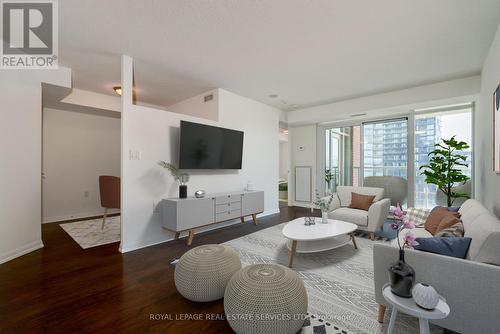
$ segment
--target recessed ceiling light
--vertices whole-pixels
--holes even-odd
[[[299,106],[298,104],[293,104],[289,107],[296,108],[300,107]]]
[[[115,92],[117,94],[121,96],[122,95],[122,91],[121,86],[114,86],[113,89]]]
[[[276,98],[279,96],[276,94],[271,94],[267,96],[270,98]]]

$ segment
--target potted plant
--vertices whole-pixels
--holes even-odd
[[[442,139],[442,143],[435,144],[435,149],[429,153],[429,163],[420,167],[421,175],[425,175],[425,181],[429,184],[434,184],[447,196],[447,206],[451,207],[455,199],[460,198],[469,198],[468,193],[460,193],[453,190],[455,185],[464,184],[471,178],[464,174],[460,167],[468,167],[467,157],[459,152],[470,147],[465,141],[457,141],[454,136],[447,140]]]
[[[331,190],[331,183],[334,178],[334,174],[332,173],[330,169],[325,169],[325,181],[327,185],[328,192],[332,191]]]
[[[397,238],[399,250],[399,260],[391,265],[389,269],[389,273],[391,285],[391,291],[396,295],[401,297],[410,298],[412,295],[411,291],[415,281],[415,272],[413,268],[405,262],[404,252],[405,248],[412,249],[418,245],[413,234],[410,230],[414,228],[414,224],[406,217],[406,213],[398,206],[393,212],[394,218],[394,223],[391,224],[391,228],[397,231]],[[409,230],[406,233],[402,241],[398,235],[405,229]]]
[[[179,169],[172,164],[164,161],[160,161],[159,160],[158,165],[168,170],[174,178],[175,180],[179,182],[179,198],[186,198],[187,196],[187,182],[189,182],[189,178],[190,178],[189,174],[181,172]]]
[[[324,199],[326,198],[321,198],[317,190],[316,189],[315,195],[316,193],[316,199],[313,203],[313,205],[317,208],[321,210],[322,214],[322,223],[328,223],[328,211],[333,200],[333,194],[330,195],[328,200]]]
[[[279,183],[279,199],[283,200],[287,200],[288,198],[288,183],[286,182],[282,182],[284,183]]]

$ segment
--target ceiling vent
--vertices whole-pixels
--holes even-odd
[[[359,117],[367,115],[367,113],[361,113],[357,114],[351,114],[350,117]]]
[[[204,96],[204,102],[208,102],[213,100],[214,96],[213,94],[209,94],[209,95]]]

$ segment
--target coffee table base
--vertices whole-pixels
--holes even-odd
[[[290,251],[289,259],[289,263],[288,267],[292,268],[293,262],[293,258],[296,253],[313,253],[325,251],[341,247],[347,244],[352,241],[355,249],[358,249],[355,237],[353,233],[320,240],[308,241],[287,240],[287,247]]]

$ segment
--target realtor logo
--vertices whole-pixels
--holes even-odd
[[[58,37],[57,32],[57,3],[52,0],[38,1],[0,0],[1,5],[2,29],[1,35],[2,37],[1,49],[0,53],[1,57],[0,67],[3,69],[52,69],[57,68]]]

